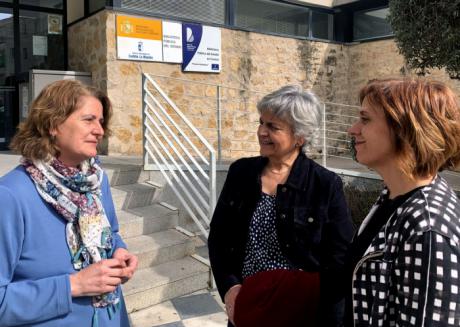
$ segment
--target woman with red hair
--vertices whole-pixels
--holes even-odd
[[[460,162],[460,114],[458,101],[454,93],[442,83],[418,79],[371,80],[360,92],[361,107],[358,120],[350,129],[357,161],[376,171],[382,178],[386,186],[355,236],[351,248],[352,296],[353,310],[348,311],[349,323],[355,326],[460,326],[460,263],[460,202],[456,194],[437,172],[458,167]]]

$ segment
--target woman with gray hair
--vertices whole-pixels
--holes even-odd
[[[261,156],[237,160],[230,167],[212,219],[208,243],[211,264],[219,293],[226,306],[230,326],[242,327],[247,326],[340,326],[343,312],[343,288],[338,277],[342,276],[345,254],[352,236],[352,226],[342,187],[341,179],[334,173],[322,167],[307,157],[305,153],[316,142],[321,115],[320,103],[314,94],[297,86],[286,86],[262,98],[258,105],[260,124],[257,132]]]

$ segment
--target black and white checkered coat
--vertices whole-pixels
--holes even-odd
[[[417,191],[402,205],[396,211],[374,239],[362,258],[355,268],[353,276],[353,301],[355,326],[431,326],[460,326],[460,243],[460,201],[444,179],[438,176],[431,184]],[[384,190],[373,209],[376,207],[388,191]],[[364,222],[372,216],[372,210]]]

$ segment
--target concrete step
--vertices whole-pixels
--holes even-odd
[[[148,206],[135,208],[124,210],[118,210],[117,214],[120,227],[120,234],[124,239],[141,235],[145,235],[173,228],[178,224],[178,210],[173,210],[161,204],[154,204]]]
[[[137,207],[147,206],[153,204],[155,201],[155,195],[157,191],[155,187],[145,183],[135,183],[137,184],[119,185],[120,186],[111,187],[112,195],[115,207],[118,210],[122,209],[124,210]]]
[[[133,184],[146,181],[149,177],[149,173],[143,170],[143,166],[138,165],[126,164],[109,164],[103,164],[102,166],[108,177],[110,182],[110,186],[117,186],[124,185]]]
[[[195,245],[193,239],[173,229],[164,231],[158,232],[147,235],[141,235],[136,237],[125,239],[125,243],[126,243],[130,252],[138,256],[139,261],[138,266],[138,270],[167,262],[179,259],[194,253],[195,249]]]
[[[165,263],[156,266],[138,270],[130,281],[122,286],[128,313],[134,312],[176,297],[184,295],[200,290],[208,288],[210,272],[209,267],[197,260],[191,257],[186,257],[181,259]]]

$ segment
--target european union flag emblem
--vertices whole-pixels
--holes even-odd
[[[219,70],[219,64],[212,64],[211,67],[212,70]]]

